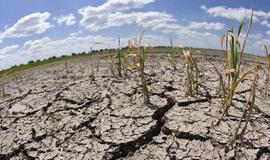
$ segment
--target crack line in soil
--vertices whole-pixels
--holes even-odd
[[[260,160],[260,158],[261,158],[263,154],[269,153],[270,155],[270,148],[266,147],[260,147],[258,152],[257,152],[255,160]]]
[[[105,155],[104,159],[108,159],[113,160],[126,157],[131,153],[133,153],[138,150],[143,146],[149,144],[154,139],[152,138],[158,136],[162,130],[163,126],[164,126],[165,120],[163,119],[165,114],[177,103],[178,105],[182,107],[187,106],[191,104],[197,103],[206,102],[209,100],[207,99],[199,99],[190,101],[180,102],[176,102],[175,99],[168,97],[164,94],[161,94],[163,99],[163,97],[167,99],[168,104],[165,106],[156,110],[152,116],[153,119],[157,121],[155,126],[151,128],[138,138],[132,141],[125,143],[121,143],[117,148],[117,149],[112,152],[106,153],[110,155]],[[195,139],[206,141],[209,138],[193,135],[194,140]],[[191,135],[185,134],[186,136],[184,137],[188,138],[188,136],[193,136]],[[111,153],[111,158],[110,156]]]

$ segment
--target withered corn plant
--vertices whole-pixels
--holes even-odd
[[[136,68],[138,68],[138,64],[136,56],[138,55],[133,53],[135,52],[135,47],[133,45],[131,40],[129,40],[128,42],[128,46],[127,51],[122,54],[122,58],[123,72],[127,78],[128,74],[128,70],[138,69]],[[130,62],[131,61],[133,62]]]
[[[122,53],[122,75],[126,77],[128,77],[128,72],[129,68],[128,64],[129,66],[128,59],[128,51],[126,51]]]
[[[117,63],[118,69],[117,67],[118,72],[118,76],[121,77],[122,77],[122,58],[123,60],[121,49],[120,41],[120,37],[118,35],[118,49],[117,56],[118,62]]]
[[[147,85],[147,78],[145,72],[145,66],[147,55],[147,50],[149,47],[147,46],[141,47],[141,42],[144,31],[142,28],[140,28],[137,35],[136,40],[134,44],[131,43],[133,42],[129,40],[128,45],[127,55],[125,56],[125,60],[124,60],[130,70],[135,70],[139,71],[139,75],[141,80],[141,84],[144,101],[145,106],[150,104],[149,97],[149,91]]]
[[[251,17],[249,23],[248,30],[246,34],[242,46],[240,43],[239,39],[243,29],[244,24],[245,22],[243,17],[243,19],[238,28],[238,30],[235,34],[233,27],[229,27],[227,31],[222,35],[221,40],[221,45],[224,49],[224,44],[225,42],[225,46],[226,62],[227,62],[226,67],[227,65],[228,83],[229,87],[227,88],[231,88],[234,84],[238,78],[240,73],[241,65],[243,60],[243,56],[246,43],[251,27],[253,20],[253,11],[252,9]]]
[[[242,76],[240,77],[236,81],[230,89],[228,90],[222,105],[224,109],[224,111],[223,111],[221,119],[228,113],[228,111],[232,104],[233,98],[234,95],[241,82],[252,72],[253,68],[251,69],[250,69],[244,72]]]
[[[248,122],[249,124],[251,114],[253,110],[256,96],[257,82],[258,82],[259,74],[258,75],[259,66],[257,63],[253,68],[254,76],[253,81],[251,87],[251,91],[246,103],[245,108],[239,121],[237,128],[235,130],[234,137],[231,142],[231,146],[232,145],[238,140],[241,140],[242,142],[243,136],[247,128]],[[243,121],[245,121],[245,124],[242,126]]]
[[[129,71],[128,66],[127,55],[124,51],[122,63],[123,64],[122,68],[123,74],[125,77],[128,77],[128,69]]]
[[[264,95],[266,99],[267,98],[269,97],[269,88],[270,82],[269,84],[270,78],[270,56],[266,45],[264,45],[266,57],[265,68],[265,76],[264,74],[265,78],[264,76],[265,84],[265,91]]]
[[[198,93],[198,67],[196,61],[193,59],[191,49],[185,49],[183,48],[184,57],[185,61],[185,67],[187,76],[186,78],[187,90],[187,94],[193,96]]]
[[[125,57],[125,61],[127,65],[129,70],[139,70],[139,56],[137,46],[137,39],[134,43],[134,45],[130,39],[128,42],[128,48],[127,53]]]
[[[137,56],[139,64],[139,69],[140,75],[142,86],[142,88],[144,100],[145,105],[149,105],[150,104],[149,95],[149,89],[148,91],[146,76],[144,70],[145,72],[145,66],[147,55],[147,46],[141,48],[141,42],[144,31],[141,27],[138,33],[136,45],[137,47]]]
[[[238,28],[238,30],[235,34],[233,27],[229,27],[226,33],[223,34],[221,38],[221,46],[224,47],[224,42],[225,44],[226,65],[226,71],[228,76],[227,85],[226,89],[227,88],[225,100],[224,99],[223,104],[224,112],[222,113],[222,117],[227,113],[232,103],[232,100],[236,89],[242,80],[244,80],[247,75],[250,74],[251,70],[250,70],[246,72],[241,76],[240,77],[241,65],[243,60],[243,56],[246,43],[251,27],[253,20],[253,9],[252,11],[250,21],[249,20],[248,30],[244,38],[244,40],[242,44],[240,43],[239,39],[242,32],[245,21],[243,19]]]
[[[123,63],[126,69],[126,71],[129,70],[134,70],[139,71],[139,74],[141,81],[142,90],[144,102],[145,105],[149,105],[150,104],[149,97],[149,91],[147,85],[147,79],[146,75],[144,71],[145,70],[145,66],[147,55],[148,46],[141,47],[142,35],[143,37],[144,29],[143,31],[141,26],[140,29],[138,32],[135,43],[133,44],[131,40],[128,41],[128,46],[127,53],[123,55]]]

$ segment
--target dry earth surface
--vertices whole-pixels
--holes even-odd
[[[149,56],[146,72],[149,76],[149,84],[151,107],[144,105],[138,72],[133,71],[128,73],[128,77],[122,78],[112,76],[110,72],[110,58],[83,58],[69,61],[69,72],[67,76],[63,62],[39,67],[9,77],[5,89],[8,96],[0,98],[0,160],[10,159],[14,160],[25,159],[40,159],[44,160],[59,159],[130,159],[134,160],[153,159],[163,160],[170,159],[246,159],[250,160],[255,159],[270,160],[270,98],[263,99],[261,95],[263,89],[263,69],[260,70],[260,77],[255,108],[253,112],[241,145],[233,148],[228,145],[232,139],[234,131],[245,106],[246,98],[249,94],[252,81],[252,75],[242,83],[234,99],[234,104],[229,111],[229,115],[224,118],[219,125],[212,126],[220,117],[221,104],[218,95],[218,77],[213,68],[202,56],[194,56],[200,67],[200,83],[199,94],[195,97],[186,96],[185,79],[185,71],[183,61],[178,57],[177,71],[174,71],[168,62],[165,55],[159,54]],[[224,70],[224,64],[222,57],[212,56],[211,60],[217,65],[220,70]],[[92,69],[95,75],[95,81],[91,81]],[[248,69],[252,64],[245,64]]]

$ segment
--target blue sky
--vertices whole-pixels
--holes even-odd
[[[262,44],[270,45],[270,2],[267,0],[262,0],[258,1],[254,0],[221,0],[217,1],[209,0],[194,0],[190,1],[170,0],[98,0],[100,1],[88,0],[11,0],[7,1],[0,1],[0,69],[4,69],[16,64],[26,63],[30,60],[44,59],[54,55],[58,56],[74,52],[89,51],[92,44],[103,41],[106,45],[97,46],[96,49],[107,47],[113,48],[117,46],[116,36],[120,35],[123,47],[129,39],[133,39],[140,25],[142,25],[146,30],[143,43],[149,43],[153,45],[169,45],[169,37],[173,37],[175,45],[220,49],[219,38],[229,25],[237,26],[243,17],[248,18],[251,12],[250,8],[254,7],[254,22],[248,43],[247,51],[256,54],[263,55]]]

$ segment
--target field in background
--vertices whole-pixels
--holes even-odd
[[[110,56],[117,53],[117,49],[106,49],[104,50],[98,50],[86,53],[87,52],[77,53],[72,53],[72,55],[64,55],[60,57],[56,57],[54,56],[47,59],[42,60],[30,61],[26,64],[22,64],[13,66],[7,69],[1,70],[0,73],[0,78],[2,77],[22,71],[36,67],[48,64],[57,63],[61,63],[66,60],[74,60],[79,59],[85,57],[103,57]],[[198,48],[191,48],[194,53],[195,54],[199,54],[217,56],[223,56],[224,52],[223,50],[212,49]],[[155,47],[150,50],[150,54],[161,54],[172,53],[172,51],[170,47],[161,46],[159,47]],[[245,54],[245,58],[250,61],[256,61],[256,57],[254,60],[255,55],[249,54]],[[264,59],[260,56],[255,56],[258,58],[259,62]],[[182,55],[182,48],[178,51],[181,52],[177,55]],[[125,50],[125,48],[123,48],[123,53]]]

